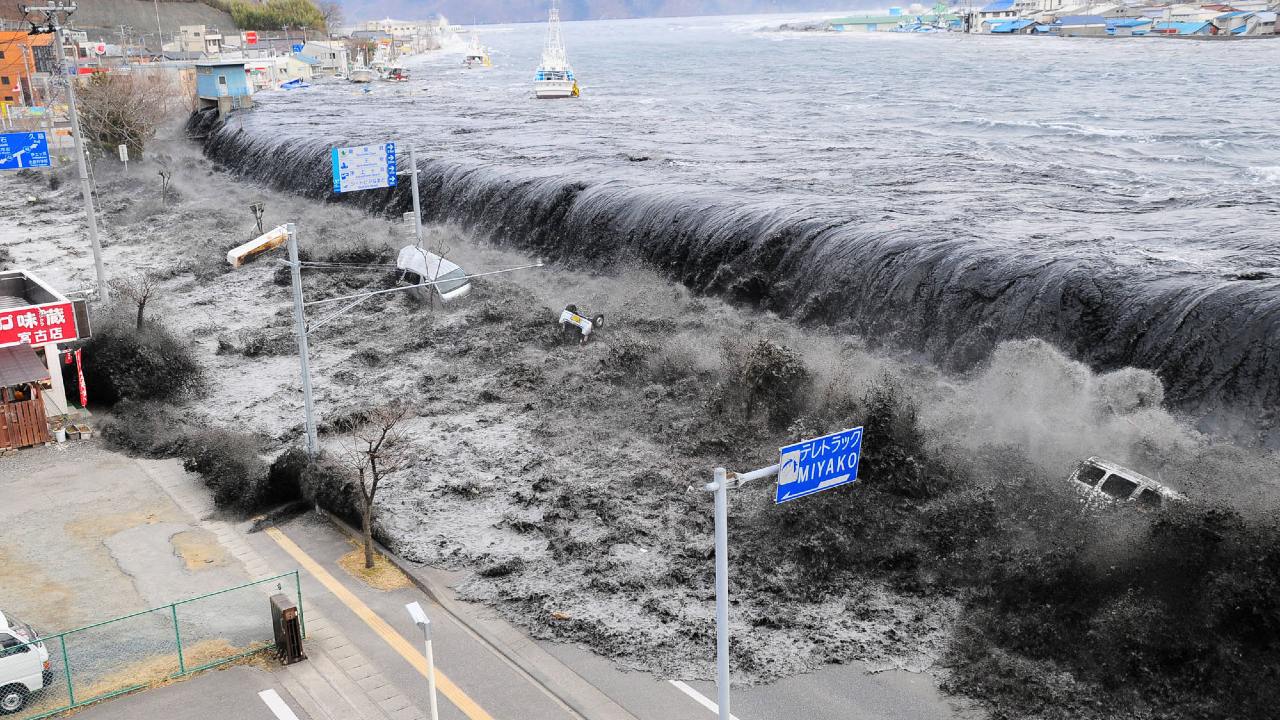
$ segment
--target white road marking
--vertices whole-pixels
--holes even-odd
[[[684,682],[676,680],[668,680],[670,684],[710,711],[714,714],[719,714],[719,709],[717,703],[707,698]],[[730,720],[739,720],[736,716],[731,713]]]
[[[269,689],[260,692],[259,695],[262,700],[279,720],[298,720],[296,715],[274,689]]]

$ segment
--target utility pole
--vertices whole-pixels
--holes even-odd
[[[23,55],[24,65],[26,72],[25,82],[23,84],[30,97],[29,106],[36,106],[36,95],[34,85],[34,65],[31,47],[27,44],[20,44],[19,48]]]
[[[420,205],[418,177],[418,164],[416,158],[415,146],[410,144],[411,184],[415,225],[415,238],[417,247],[421,250],[423,245],[422,220]]]
[[[160,14],[158,2],[160,0],[155,0],[155,9],[157,25],[157,31],[159,46],[158,50],[160,55],[163,56],[164,49],[163,48],[163,31],[161,25]]]
[[[98,290],[103,303],[110,302],[110,294],[103,262],[95,209],[76,103],[75,87],[79,72],[79,54],[77,50],[73,66],[74,76],[69,79],[65,77],[63,48],[65,44],[67,31],[65,27],[66,21],[77,8],[76,3],[54,0],[51,4],[44,6],[19,6],[24,15],[33,12],[43,13],[47,20],[47,32],[53,32],[58,46],[56,56],[58,63],[59,73],[67,83],[68,109],[90,241],[94,259]]]
[[[289,261],[294,299],[294,317],[296,328],[304,402],[306,447],[308,456],[314,458],[317,452],[316,427],[314,418],[312,390],[309,368],[309,353],[301,279],[301,266],[299,258],[295,223],[288,223],[286,227],[288,246]]]

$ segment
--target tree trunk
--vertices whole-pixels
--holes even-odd
[[[144,319],[145,302],[139,302],[137,306],[136,329],[140,331],[142,330]]]
[[[371,528],[371,519],[372,509],[371,504],[364,509],[362,516],[362,520],[364,541],[365,569],[374,569],[374,563],[373,542]]]

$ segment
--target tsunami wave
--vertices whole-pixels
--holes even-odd
[[[1030,238],[1025,248],[979,243],[968,237],[924,237],[855,218],[826,217],[809,209],[756,202],[707,189],[669,184],[634,185],[625,182],[434,159],[419,162],[422,211],[425,220],[450,223],[566,265],[598,264],[633,255],[696,292],[711,294],[808,323],[819,323],[862,335],[869,343],[923,352],[947,369],[964,371],[983,362],[1000,341],[1035,337],[1050,341],[1100,371],[1130,366],[1154,370],[1166,385],[1166,399],[1175,408],[1198,416],[1244,418],[1250,435],[1270,427],[1280,394],[1280,281],[1269,272],[1214,275],[1160,272],[1083,249],[1074,255],[1038,252]],[[314,198],[354,203],[373,213],[396,215],[412,208],[409,186],[337,196],[332,193],[328,143],[223,124],[211,113],[192,115],[187,130],[203,140],[206,156],[237,174]]]

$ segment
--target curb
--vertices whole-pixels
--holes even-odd
[[[582,720],[639,720],[618,703],[537,646],[522,633],[518,636],[540,654],[547,655],[545,660],[527,657],[485,621],[472,615],[452,594],[446,587],[426,575],[422,569],[403,559],[374,539],[374,548],[411,580],[414,585],[445,610],[449,615],[520,672],[528,677]],[[358,541],[363,542],[362,533],[331,513],[317,506],[315,510],[341,532]],[[552,675],[567,675],[580,682],[585,688],[570,688]]]

